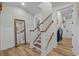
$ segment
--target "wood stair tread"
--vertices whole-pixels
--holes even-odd
[[[36,44],[33,45],[41,49],[41,45],[40,45],[36,43]]]
[[[41,43],[41,40],[37,40],[37,42]]]

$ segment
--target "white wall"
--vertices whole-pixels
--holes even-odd
[[[76,25],[73,27],[77,29],[74,29],[73,34],[74,32],[73,37],[73,41],[71,42],[75,43],[73,45],[73,50],[72,50],[74,55],[75,55],[79,56],[79,25]]]
[[[28,39],[26,39],[28,43],[29,41],[29,35],[28,37],[29,32],[30,31],[28,31],[31,26],[30,24],[34,25],[33,24],[33,21],[30,20],[33,20],[33,16],[28,13],[22,9],[20,8],[7,5],[3,4],[3,8],[0,21],[1,23],[0,22],[1,26],[1,43],[0,41],[1,45],[1,50],[2,50],[13,47],[15,46],[15,42],[14,33],[14,19],[18,19],[25,20],[26,24],[26,38]],[[28,29],[27,30],[27,28],[28,28]]]
[[[60,24],[58,24],[63,30],[63,37],[71,38],[72,36],[71,28],[72,24],[72,19],[65,19],[65,21],[64,25],[62,22],[64,19],[63,18],[63,14],[62,16],[60,12],[62,11],[60,10],[58,11],[57,12],[58,16],[57,14],[58,18],[58,23]]]
[[[72,33],[71,28],[72,30],[71,26],[72,28],[72,23],[68,23],[68,21],[65,25],[65,29],[64,27],[62,27],[63,31],[63,37],[72,38]]]
[[[78,5],[79,5],[79,2],[77,6],[77,4],[74,5],[74,10],[75,10],[74,14],[75,12],[74,17],[75,17],[74,20],[75,18],[74,23],[73,30],[72,31],[73,35],[72,39],[74,40],[72,40],[73,46],[73,50],[72,50],[74,54],[75,55],[79,56],[79,13],[77,15],[77,12],[79,12],[79,11],[79,10],[76,9],[78,8],[79,9]]]

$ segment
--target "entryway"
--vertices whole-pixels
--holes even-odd
[[[62,34],[62,39],[61,36],[59,37],[59,35],[56,37],[60,39],[58,42],[58,48],[60,50],[62,49],[61,53],[66,54],[62,52],[66,52],[66,49],[71,51],[69,55],[73,55],[73,53],[72,53],[72,48],[74,47],[72,46],[72,30],[71,29],[72,29],[72,25],[73,25],[73,6],[72,5],[70,5],[66,7],[57,10],[57,16],[58,16],[58,30],[60,28],[62,29],[62,31],[61,30],[59,31]],[[63,47],[65,51],[63,51]],[[57,33],[58,34],[58,33]]]

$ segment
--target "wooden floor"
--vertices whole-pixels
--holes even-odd
[[[13,48],[3,51],[0,52],[0,55],[3,56],[40,56],[41,54],[41,52],[39,50],[35,49],[30,49],[28,43],[27,45],[23,45],[17,48]]]
[[[74,56],[72,52],[72,39],[70,38],[63,38],[63,40],[59,42],[58,46],[52,50],[53,51],[48,54],[50,56]]]
[[[0,56],[40,56],[41,54],[41,52],[39,50],[35,49],[30,49],[28,43],[27,45],[23,45],[17,48],[12,48],[4,51],[0,51]],[[57,47],[52,50],[47,56],[73,56],[72,49],[72,42],[71,44],[72,40],[70,39],[65,38],[62,40],[63,41],[59,43]]]

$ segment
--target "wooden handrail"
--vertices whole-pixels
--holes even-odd
[[[41,34],[42,33],[40,33],[33,42],[34,44],[35,42],[39,37]]]
[[[41,22],[39,26],[45,22],[52,14],[50,14],[42,23]]]
[[[48,26],[47,26],[45,30],[41,30],[41,32],[46,32],[52,24],[53,22],[52,20]]]
[[[51,21],[47,28],[43,31],[40,32],[46,32],[53,22],[54,21]],[[38,39],[41,34],[42,33],[40,33],[33,42],[33,43]]]
[[[45,22],[52,14],[50,14],[45,20],[32,30],[29,31],[35,31],[38,27],[39,26]]]
[[[38,26],[33,29],[29,31],[35,31],[38,27]]]
[[[53,32],[50,37],[47,44],[46,48],[47,48],[54,34],[54,32]]]

